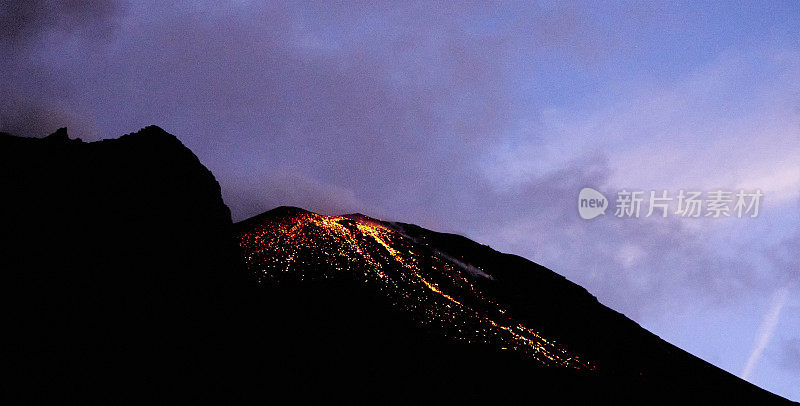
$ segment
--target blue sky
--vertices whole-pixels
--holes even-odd
[[[733,373],[791,399],[800,400],[800,217],[800,5],[796,2],[739,2],[722,6],[716,2],[649,3],[639,2],[506,2],[470,4],[362,2],[310,6],[303,2],[51,2],[20,1],[3,5],[3,59],[0,71],[0,130],[40,136],[67,124],[72,135],[89,140],[113,137],[156,123],[177,136],[215,173],[237,220],[286,203],[329,214],[356,212],[462,234],[501,250],[523,255],[562,274],[665,339]],[[760,188],[765,195],[760,216],[754,219],[619,219],[607,215],[587,222],[579,218],[574,199],[586,185],[611,194],[623,188],[649,190]]]

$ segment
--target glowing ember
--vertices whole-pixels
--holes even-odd
[[[410,315],[421,324],[456,340],[490,345],[503,350],[515,351],[544,365],[582,369],[594,369],[592,365],[569,353],[561,346],[506,315],[507,310],[484,295],[470,279],[475,277],[468,270],[430,248],[418,244],[397,231],[378,222],[360,218],[330,217],[307,212],[273,218],[241,235],[240,244],[244,252],[246,265],[257,275],[261,283],[280,284],[287,281],[302,282],[311,280],[332,279],[346,275],[380,292],[394,305]]]

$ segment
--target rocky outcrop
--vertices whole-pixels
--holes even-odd
[[[3,253],[0,257],[0,294],[3,310],[3,366],[13,374],[10,388],[33,388],[25,394],[66,399],[95,399],[162,402],[168,399],[206,399],[228,385],[224,381],[234,339],[230,328],[245,281],[231,231],[230,212],[222,200],[218,183],[192,152],[166,131],[154,126],[118,138],[89,143],[69,139],[64,128],[43,139],[22,138],[0,133],[0,207]]]

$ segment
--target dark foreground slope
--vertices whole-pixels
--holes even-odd
[[[230,386],[219,379],[233,354],[230,320],[237,312],[234,292],[244,289],[244,274],[236,271],[240,259],[232,237],[230,215],[213,175],[176,138],[155,126],[115,139],[92,143],[69,140],[63,129],[45,139],[19,138],[0,133],[0,202],[2,254],[0,258],[0,291],[3,343],[1,365],[11,378],[0,381],[4,394],[21,395],[33,403],[41,397],[68,403],[71,399],[143,402],[148,403],[179,399],[207,399]]]
[[[322,216],[296,208],[282,207],[237,224],[245,261],[266,292],[305,318],[281,320],[281,324],[310,338],[283,344],[292,357],[310,364],[299,373],[322,382],[337,374],[342,363],[355,363],[360,371],[353,375],[368,393],[376,388],[397,394],[392,385],[422,392],[429,390],[446,397],[456,392],[484,399],[511,398],[533,403],[552,400],[618,404],[688,403],[693,404],[781,404],[787,401],[758,388],[667,343],[620,314],[598,303],[587,291],[551,271],[517,256],[504,254],[460,236],[433,232],[410,224],[382,222],[359,214],[336,217]]]

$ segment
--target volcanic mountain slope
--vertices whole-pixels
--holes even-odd
[[[288,279],[298,283],[306,280],[335,279],[348,272],[358,272],[345,277],[354,278],[367,287],[384,295],[388,301],[424,326],[459,341],[478,343],[518,353],[522,356],[532,358],[542,365],[590,370],[594,367],[570,353],[563,347],[543,337],[520,321],[508,316],[506,309],[484,294],[477,284],[477,278],[491,278],[477,269],[471,269],[446,255],[422,248],[398,230],[362,216],[328,217],[306,212],[297,211],[293,214],[281,216],[243,235],[241,242],[247,265],[257,273],[262,283],[279,284]]]
[[[622,315],[603,306],[585,290],[553,272],[517,256],[503,254],[460,236],[433,232],[411,224],[384,222],[358,214],[331,217],[283,206],[238,224],[240,244],[247,268],[272,297],[290,291],[295,304],[302,295],[301,318],[312,313],[318,328],[308,330],[325,346],[341,347],[331,342],[360,342],[368,336],[395,343],[394,347],[366,353],[388,360],[394,350],[400,353],[392,367],[375,369],[378,375],[389,373],[403,383],[401,370],[408,370],[419,378],[448,379],[453,390],[463,390],[469,380],[479,382],[475,395],[520,393],[521,388],[583,400],[600,398],[614,403],[672,401],[781,402],[785,401],[705,362],[661,340]],[[344,351],[352,362],[365,355],[358,344]],[[342,314],[367,307],[374,310],[362,320]],[[377,332],[369,326],[395,323],[406,328]],[[404,348],[408,341],[426,340],[425,348]],[[322,317],[314,307],[328,308]],[[329,360],[327,354],[311,358]],[[337,308],[348,301],[346,308]]]
[[[503,398],[533,403],[580,403],[649,404],[662,402],[781,404],[781,399],[717,369],[668,344],[600,304],[584,290],[552,272],[519,257],[503,254],[459,236],[436,233],[408,224],[382,222],[359,215],[327,217],[292,208],[279,208],[234,226],[213,174],[175,137],[154,126],[118,138],[85,144],[61,130],[44,139],[22,138],[0,133],[0,290],[2,334],[0,396],[1,404],[259,404],[319,401],[423,402],[433,396],[448,403],[480,399],[494,404]]]

